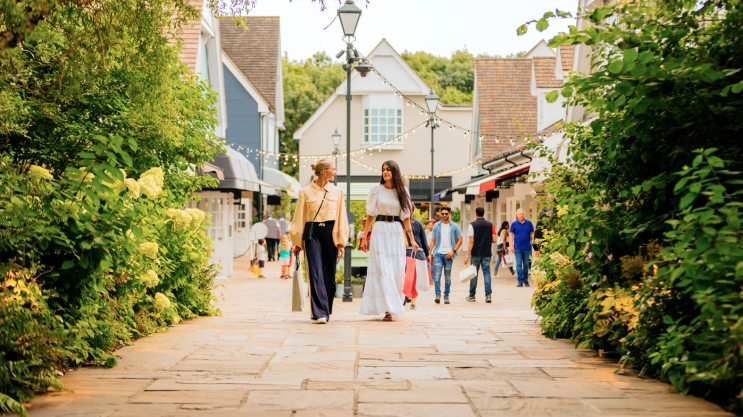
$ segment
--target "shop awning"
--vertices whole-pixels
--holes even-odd
[[[205,173],[209,173],[220,179],[217,189],[222,190],[259,191],[258,178],[254,166],[244,155],[229,147],[227,147],[226,153],[216,155],[212,163],[204,166],[201,171]],[[219,178],[219,171],[221,170],[222,178]],[[212,168],[216,166],[219,170]]]
[[[353,176],[352,178],[351,187],[351,191],[350,196],[352,201],[366,201],[368,197],[369,191],[374,186],[378,185],[378,182],[353,182]],[[344,194],[344,199],[346,192],[347,188],[346,182],[338,182],[337,187],[341,189]]]
[[[494,174],[487,178],[487,180],[480,183],[479,188],[479,192],[475,194],[496,189],[496,180],[501,180],[518,175],[525,172],[529,170],[531,164],[524,164],[519,166],[518,166],[502,172]]]
[[[258,184],[260,185],[260,193],[268,195],[274,195],[281,196],[281,191],[282,193],[283,188],[275,184],[273,184],[263,180],[258,180]]]
[[[264,180],[268,183],[275,184],[286,190],[287,194],[293,198],[297,198],[299,191],[301,188],[300,183],[294,178],[274,168],[264,168],[263,173]]]

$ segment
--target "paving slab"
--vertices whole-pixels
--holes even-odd
[[[311,325],[308,312],[291,313],[291,282],[279,279],[278,262],[267,263],[265,280],[251,276],[246,260],[235,260],[235,276],[220,282],[216,292],[223,315],[182,322],[167,332],[150,335],[118,351],[119,365],[111,369],[84,367],[61,378],[70,390],[41,395],[29,405],[31,417],[87,416],[116,417],[240,417],[463,416],[554,416],[602,416],[719,417],[728,415],[717,406],[697,398],[680,396],[669,384],[640,378],[630,369],[625,376],[614,374],[618,363],[591,350],[577,349],[568,340],[551,340],[541,335],[539,321],[530,306],[533,288],[515,288],[515,277],[504,275],[493,277],[494,303],[465,302],[469,285],[453,281],[450,305],[435,304],[433,292],[421,293],[416,309],[391,322],[358,314],[359,299],[347,304],[337,300],[329,324]],[[462,256],[455,263],[455,277],[462,266]]]

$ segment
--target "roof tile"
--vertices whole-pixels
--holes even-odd
[[[560,45],[559,50],[561,57],[562,70],[565,72],[569,71],[572,69],[575,47],[575,45],[568,45],[562,44],[564,45]]]
[[[563,84],[563,81],[555,78],[555,72],[556,58],[552,57],[533,57],[534,70],[536,85],[537,88],[561,88]]]

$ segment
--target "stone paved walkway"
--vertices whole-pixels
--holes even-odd
[[[418,298],[419,310],[407,312],[400,320],[390,323],[357,314],[360,302],[342,303],[337,298],[331,324],[310,325],[309,313],[291,313],[291,280],[257,279],[245,271],[221,284],[217,290],[224,315],[181,323],[165,333],[147,337],[119,351],[119,365],[113,369],[85,368],[70,373],[62,379],[71,391],[37,397],[30,408],[30,416],[267,416],[403,416],[408,417],[499,416],[692,416],[725,416],[719,407],[697,398],[680,396],[662,382],[614,374],[616,363],[598,357],[594,351],[575,349],[569,341],[543,338],[530,305],[531,288],[515,288],[515,277],[499,277],[494,280],[494,304],[485,304],[481,282],[477,303],[465,302],[466,286],[457,282],[453,286],[452,305],[434,304],[432,291]],[[277,263],[266,268],[268,277],[279,276]],[[235,269],[247,270],[247,265],[237,261]]]

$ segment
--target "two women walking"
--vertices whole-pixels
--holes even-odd
[[[360,249],[369,253],[369,264],[364,292],[359,313],[369,315],[384,315],[384,320],[389,321],[404,313],[402,292],[405,274],[405,245],[404,232],[414,242],[410,220],[414,208],[398,166],[393,160],[383,163],[381,183],[370,190],[366,206],[367,215]],[[331,183],[336,174],[334,162],[323,158],[311,166],[317,178],[299,192],[296,211],[289,233],[295,246],[294,253],[298,258],[300,252],[304,251],[306,268],[309,278],[310,302],[313,321],[318,324],[327,323],[332,313],[333,299],[336,287],[335,276],[337,262],[343,256],[345,245],[348,240],[349,229],[343,192]],[[366,238],[373,220],[375,220],[370,245]],[[413,249],[417,250],[419,245],[413,242]]]

